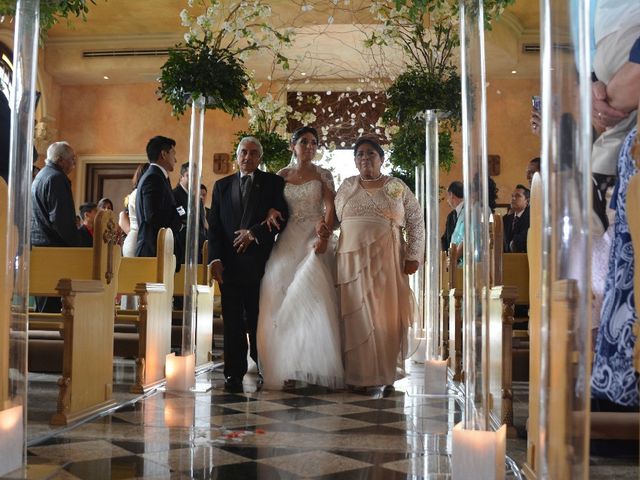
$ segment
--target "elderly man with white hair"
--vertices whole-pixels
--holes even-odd
[[[76,155],[73,149],[67,142],[62,141],[51,144],[48,149],[45,166],[36,176],[32,184],[31,244],[35,246],[70,247],[79,246],[80,238],[75,222],[76,216],[70,181],[67,176],[75,166]],[[60,312],[61,306],[59,297],[36,297],[37,310],[41,312]]]
[[[247,334],[249,338],[249,349],[252,359],[258,364],[256,340],[258,316],[260,283],[265,270],[265,265],[272,249],[277,231],[263,223],[271,207],[283,213],[284,219],[281,230],[286,223],[288,208],[284,196],[284,179],[278,175],[261,171],[257,168],[261,161],[263,152],[259,140],[253,137],[245,137],[239,143],[236,154],[238,172],[217,181],[214,186],[209,229],[209,259],[213,277],[220,285],[224,328],[224,360],[225,390],[232,392],[242,392],[242,379],[247,371]]]
[[[79,237],[75,221],[76,215],[70,180],[67,176],[75,166],[76,155],[72,147],[67,142],[61,141],[49,145],[45,166],[35,178],[32,185],[31,245],[38,246],[73,247],[79,245]]]

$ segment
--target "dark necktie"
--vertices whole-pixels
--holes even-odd
[[[250,175],[246,175],[241,178],[241,185],[242,205],[243,211],[246,210],[247,205],[252,184],[252,180]]]
[[[514,232],[518,223],[519,219],[519,217],[514,214],[514,217],[512,223],[512,232]]]

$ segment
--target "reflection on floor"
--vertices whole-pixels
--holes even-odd
[[[451,427],[461,419],[461,405],[455,397],[429,397],[422,394],[422,365],[411,364],[411,376],[396,383],[396,391],[385,397],[379,389],[366,395],[299,384],[284,391],[257,391],[254,374],[245,376],[245,394],[227,394],[222,389],[222,376],[219,369],[202,375],[197,380],[212,387],[207,393],[178,394],[159,391],[119,409],[111,414],[66,430],[51,431],[44,425],[48,419],[43,405],[30,416],[29,478],[84,479],[126,479],[130,478],[167,479],[336,479],[381,480],[450,478]],[[637,457],[634,463],[610,464],[590,478],[638,478]],[[521,464],[524,457],[526,440],[509,438],[509,455]],[[516,422],[523,422],[521,401],[526,392],[521,386],[516,388]],[[122,387],[119,400],[128,400],[126,390]],[[515,472],[508,472],[508,478],[515,478]]]

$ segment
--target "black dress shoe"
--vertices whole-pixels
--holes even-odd
[[[242,379],[235,377],[228,377],[225,379],[224,390],[231,393],[242,393],[243,391]]]
[[[260,373],[258,373],[256,383],[259,385],[263,385],[264,383],[264,379],[262,374]]]

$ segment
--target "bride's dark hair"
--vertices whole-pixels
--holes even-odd
[[[295,145],[300,138],[305,134],[307,133],[311,133],[315,138],[318,143],[319,139],[318,134],[315,128],[308,126],[303,126],[295,131],[292,135],[291,142],[292,145]]]

